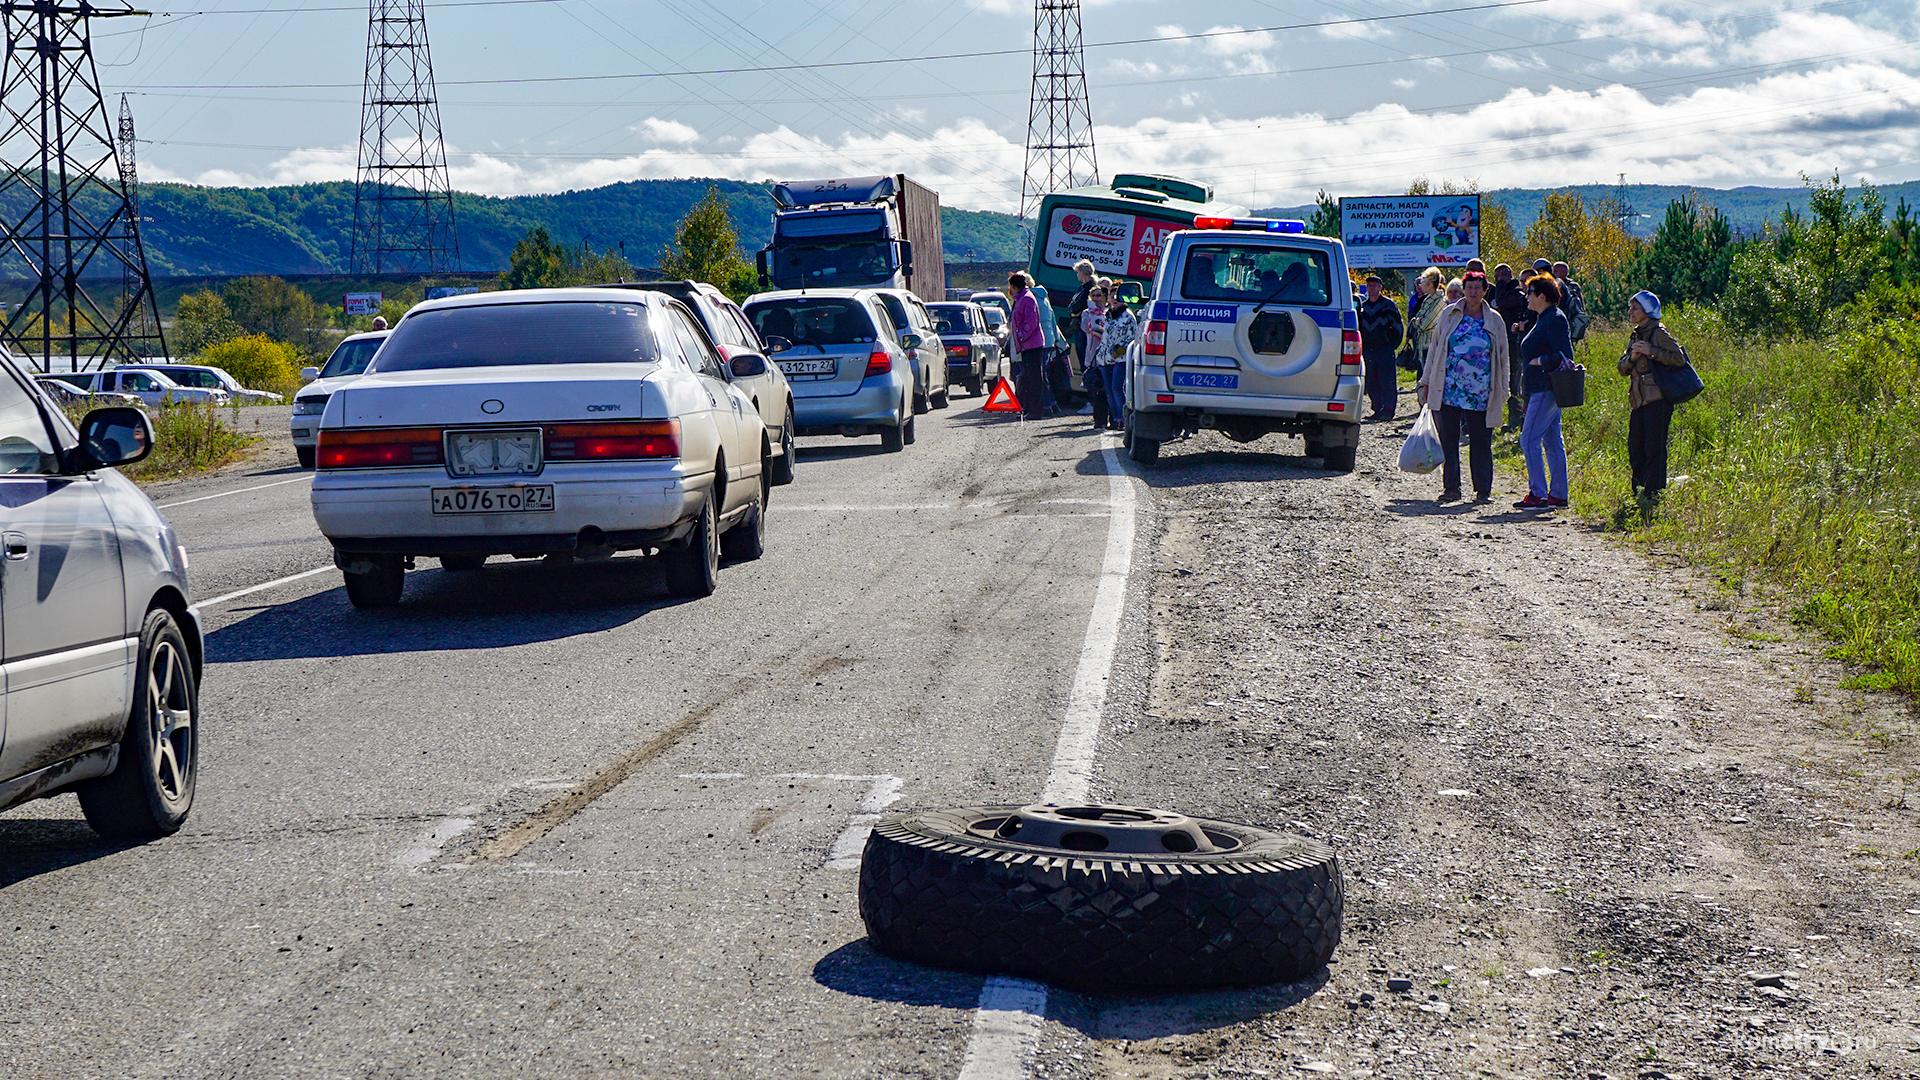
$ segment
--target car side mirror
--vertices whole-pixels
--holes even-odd
[[[299,376],[303,383],[309,383],[318,379],[319,375],[319,368],[311,366],[301,368]]]
[[[921,347],[923,340],[921,336],[915,333],[906,333],[900,337],[900,342],[903,347],[912,350],[916,350]]]
[[[729,360],[729,369],[733,378],[748,378],[760,376],[767,372],[767,361],[759,355],[743,353]]]
[[[78,474],[100,468],[129,464],[145,458],[153,449],[154,435],[151,422],[143,410],[127,407],[111,407],[89,411],[79,426],[80,445],[72,451],[67,472]]]
[[[775,335],[764,338],[765,353],[772,355],[791,350],[793,346],[791,341],[783,337]]]

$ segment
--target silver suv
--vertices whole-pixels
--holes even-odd
[[[1164,441],[1212,428],[1238,442],[1251,442],[1272,433],[1301,435],[1309,457],[1321,457],[1334,472],[1352,470],[1358,445],[1362,378],[1361,342],[1344,247],[1340,240],[1304,235],[1304,223],[1283,220],[1199,218],[1194,229],[1172,233],[1164,249],[1142,335],[1129,351],[1125,439],[1130,458],[1143,465],[1154,463]]]
[[[4,661],[4,712],[0,712],[0,810],[70,790],[77,793],[87,821],[106,837],[147,838],[173,833],[184,822],[193,801],[197,760],[198,689],[202,663],[202,637],[186,581],[187,558],[169,525],[141,490],[110,467],[144,458],[153,445],[153,430],[143,410],[123,407],[95,409],[76,426],[0,351],[0,660]]]

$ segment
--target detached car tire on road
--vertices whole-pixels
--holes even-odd
[[[1343,888],[1337,857],[1322,843],[1240,824],[1180,817],[1142,808],[1050,808],[1001,805],[920,812],[883,822],[872,831],[863,855],[859,887],[860,910],[874,945],[884,953],[920,964],[1033,978],[1071,988],[1111,991],[1261,984],[1296,979],[1324,967],[1342,937]],[[1195,829],[1220,850],[1090,851],[1092,830],[1074,828],[1073,815],[1095,813],[1136,818],[1154,814],[1179,821],[1162,843],[1190,843]],[[1058,843],[1020,843],[1021,820],[1039,812],[1065,824]]]

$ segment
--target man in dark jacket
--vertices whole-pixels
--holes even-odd
[[[1395,353],[1405,336],[1404,326],[1398,304],[1384,295],[1382,278],[1370,274],[1366,280],[1367,298],[1359,307],[1359,325],[1364,363],[1366,389],[1372,408],[1368,420],[1391,420],[1395,416],[1398,393]]]
[[[1535,316],[1529,307],[1527,296],[1509,265],[1504,263],[1495,266],[1493,290],[1488,300],[1500,314],[1509,336],[1510,385],[1514,390],[1509,402],[1509,429],[1517,426],[1526,406],[1520,390],[1523,383],[1519,344],[1525,333],[1532,328]]]
[[[1070,300],[1067,311],[1069,317],[1074,353],[1083,367],[1091,363],[1099,363],[1100,359],[1087,357],[1088,338],[1082,326],[1082,316],[1089,306],[1090,293],[1096,276],[1094,264],[1083,258],[1074,267],[1079,283]]]

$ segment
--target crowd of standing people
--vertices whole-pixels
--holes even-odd
[[[1416,373],[1416,401],[1432,413],[1443,453],[1441,502],[1459,501],[1470,480],[1475,503],[1491,501],[1493,481],[1492,440],[1497,429],[1518,430],[1528,475],[1528,493],[1513,506],[1522,510],[1550,510],[1568,506],[1568,463],[1554,373],[1575,366],[1574,351],[1590,326],[1584,296],[1567,263],[1539,258],[1523,279],[1505,262],[1488,271],[1478,258],[1450,282],[1436,266],[1417,274],[1403,314],[1377,274],[1368,276],[1358,315],[1370,422],[1394,420],[1399,396],[1397,368]],[[1615,368],[1629,380],[1629,454],[1635,496],[1643,510],[1650,510],[1666,486],[1669,433],[1675,403],[1661,387],[1660,369],[1687,366],[1685,351],[1661,323],[1659,297],[1642,290],[1627,305],[1632,335]],[[1075,265],[1079,286],[1068,305],[1071,353],[1079,358],[1093,426],[1103,429],[1123,428],[1127,349],[1141,330],[1115,283],[1084,260]],[[1066,365],[1067,350],[1047,296],[1024,271],[1009,275],[1016,394],[1030,419],[1058,412],[1048,364]],[[1468,459],[1463,477],[1460,444],[1465,439]]]

